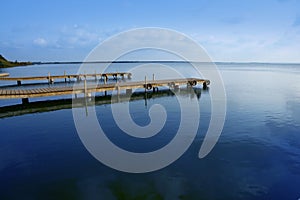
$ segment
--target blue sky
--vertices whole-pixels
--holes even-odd
[[[25,1],[19,0],[2,0],[0,16],[1,21],[0,38],[0,53],[11,60],[34,61],[81,61],[97,44],[113,35],[133,28],[148,27],[159,27],[173,29],[189,36],[203,46],[214,61],[243,62],[300,62],[300,0],[230,0],[226,1],[218,0],[168,0],[164,1],[160,0],[145,1],[141,0],[115,0],[105,1],[81,0],[65,1],[57,0],[47,1],[29,0]]]

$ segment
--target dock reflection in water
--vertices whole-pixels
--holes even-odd
[[[0,107],[0,118],[10,117],[34,113],[48,112],[53,111],[65,109],[72,109],[72,99],[68,98],[69,99],[63,99],[40,101],[36,101],[24,104],[20,104],[5,106]],[[135,101],[143,99],[145,100],[145,105],[147,105],[147,100],[159,98],[167,96],[174,96],[175,91],[177,95],[181,95],[192,98],[196,98],[200,99],[202,92],[207,92],[210,90],[203,90],[200,88],[183,88],[172,90],[166,88],[155,92],[147,92],[139,91],[132,94],[129,101]],[[112,94],[104,96],[82,97],[76,99],[73,106],[78,107],[98,105],[109,104],[114,103],[118,103],[127,100],[123,97],[128,97],[128,94],[119,94],[119,98],[111,98]]]

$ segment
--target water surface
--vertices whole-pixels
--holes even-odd
[[[201,91],[199,102],[201,116],[198,133],[193,143],[185,154],[171,165],[158,171],[144,174],[131,174],[116,171],[104,165],[95,159],[85,148],[79,138],[73,120],[71,108],[65,108],[49,112],[43,112],[0,118],[0,199],[166,199],[300,199],[300,191],[300,65],[278,64],[218,64],[225,86],[227,98],[227,113],[223,132],[216,146],[208,156],[202,159],[198,159],[198,153],[208,126],[210,117],[210,98],[209,91]],[[96,106],[97,116],[108,136],[114,143],[125,149],[136,152],[146,152],[161,148],[171,140],[176,132],[180,115],[177,101],[175,96],[170,94],[148,99],[146,107],[144,98],[135,100],[130,103],[130,112],[136,123],[140,125],[147,125],[149,121],[148,111],[153,104],[160,104],[164,106],[169,114],[166,125],[159,134],[148,140],[135,139],[123,134],[114,122],[111,112],[111,104],[101,104]],[[49,70],[53,74],[76,73],[79,66],[69,65],[46,65],[44,66],[32,66],[4,69],[0,72],[9,72],[11,76],[40,75],[47,75]],[[20,100],[0,100],[1,106],[10,105],[20,103]],[[117,71],[127,70],[126,66],[119,64],[113,70]],[[184,69],[184,64],[172,64],[170,66]],[[198,97],[185,94],[188,99]],[[47,100],[38,98],[32,101]]]

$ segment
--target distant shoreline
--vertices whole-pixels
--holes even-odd
[[[28,61],[29,62],[18,62],[17,60],[13,62],[14,61],[10,61],[6,59],[1,55],[0,56],[0,68],[9,68],[13,67],[22,66],[33,65],[33,63]]]
[[[5,60],[6,63],[1,62],[0,64],[0,68],[7,68],[23,66],[34,65],[45,65],[49,64],[53,65],[64,64],[87,64],[108,63],[201,63],[205,64],[205,63],[209,64],[210,63],[226,65],[255,65],[259,64],[264,65],[299,65],[300,63],[290,63],[286,62],[286,63],[256,62],[208,62],[188,61],[183,61],[163,60],[145,60],[139,61],[135,60],[129,61],[91,61],[87,62],[75,61],[61,61],[41,62],[14,62]]]
[[[299,65],[300,63],[286,62],[281,63],[271,62],[224,62],[220,61],[216,62],[208,62],[190,61],[183,61],[165,60],[143,60],[141,61],[133,60],[131,61],[90,61],[86,62],[74,61],[63,61],[45,62],[32,62],[32,65],[36,65],[53,64],[88,64],[107,63],[206,63],[225,64],[229,64],[227,65],[236,64],[265,64],[284,65]]]

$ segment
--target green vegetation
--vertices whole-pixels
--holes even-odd
[[[6,60],[1,54],[0,57],[0,68],[6,68],[10,67],[21,66],[31,65],[34,63],[30,62],[20,62],[16,61],[14,62]]]

